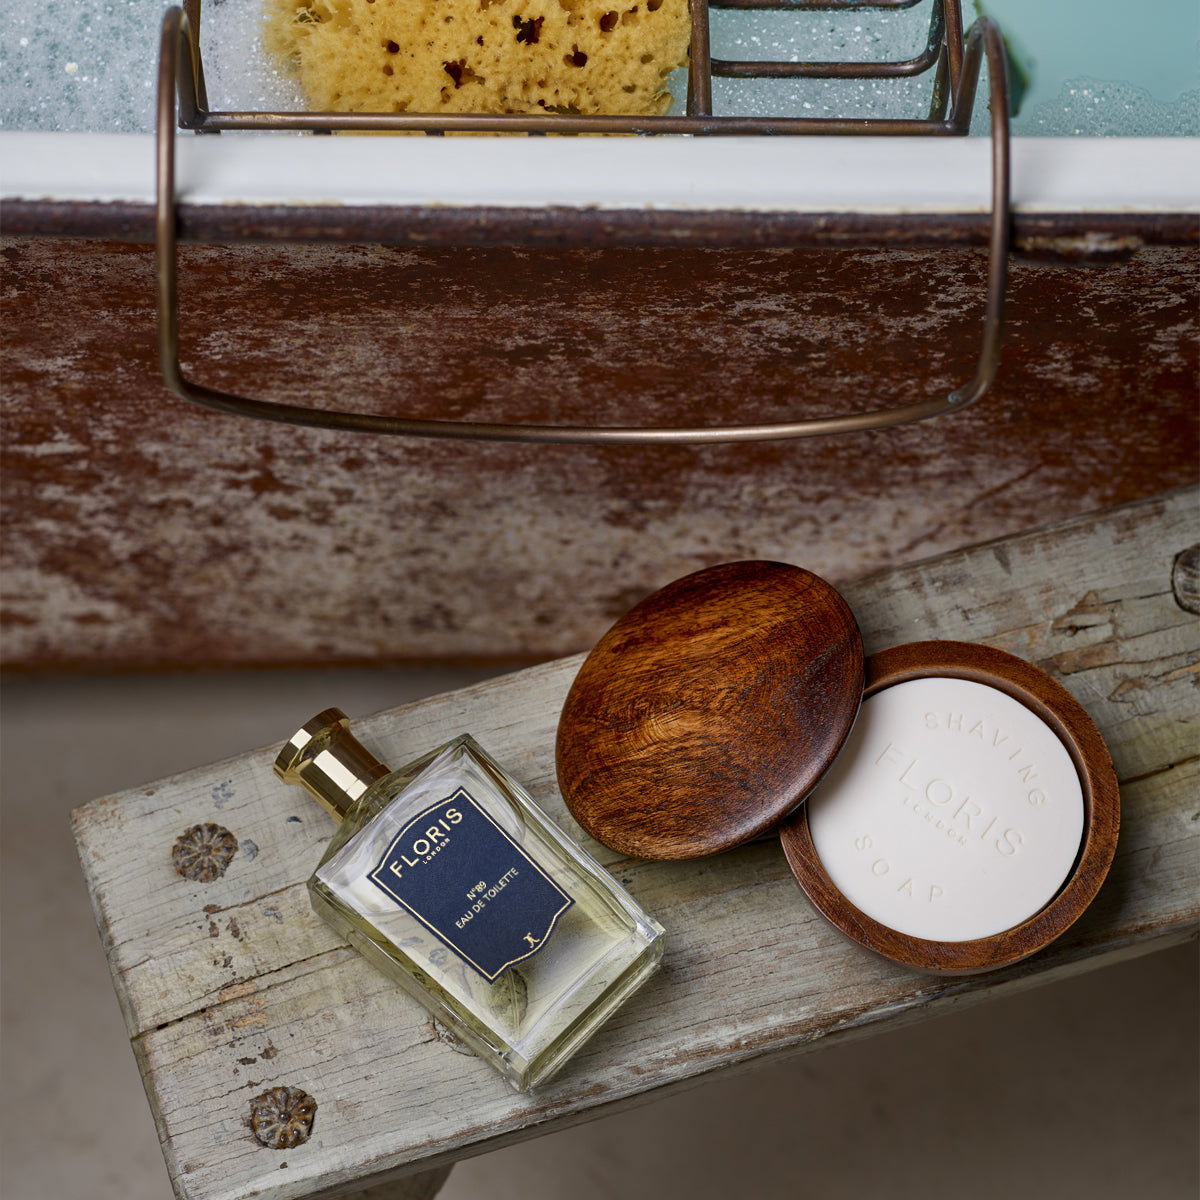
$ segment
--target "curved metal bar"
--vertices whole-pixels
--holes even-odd
[[[732,9],[774,9],[793,12],[837,12],[902,10],[916,7],[922,0],[711,0],[711,6]]]
[[[892,408],[867,410],[843,416],[751,425],[679,427],[564,426],[455,421],[321,410],[236,396],[185,380],[179,362],[175,154],[176,92],[181,52],[188,52],[184,72],[194,80],[193,42],[185,13],[172,8],[163,19],[157,101],[157,137],[156,242],[158,273],[159,352],[165,384],[178,398],[228,414],[325,429],[445,439],[580,444],[699,444],[792,439],[877,429],[914,422],[967,408],[985,394],[997,371],[1003,334],[1009,234],[1009,146],[1006,66],[1003,42],[995,23],[981,17],[971,29],[963,61],[962,86],[954,97],[950,121],[940,130],[952,133],[966,133],[984,53],[989,66],[992,149],[992,198],[987,295],[981,351],[971,381],[951,393]]]
[[[876,78],[894,79],[915,77],[924,73],[939,62],[945,43],[944,0],[933,0],[925,48],[918,55],[908,60],[875,62],[863,61],[814,61],[796,62],[776,60],[737,60],[711,59],[711,74],[724,78],[814,78],[842,80]]]

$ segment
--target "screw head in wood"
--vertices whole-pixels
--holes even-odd
[[[238,840],[227,828],[214,823],[201,823],[193,826],[180,835],[172,849],[172,863],[177,873],[188,880],[202,882],[212,882],[223,875],[238,850]]]
[[[276,1086],[251,1100],[249,1124],[259,1144],[271,1149],[288,1149],[303,1144],[311,1135],[317,1107],[316,1101],[300,1087]]]

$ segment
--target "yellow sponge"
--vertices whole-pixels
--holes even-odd
[[[292,63],[313,110],[352,112],[662,114],[672,101],[664,87],[665,76],[686,63],[690,29],[687,0],[539,0],[266,0],[265,42],[271,51]]]

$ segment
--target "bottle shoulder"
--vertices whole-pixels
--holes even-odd
[[[522,805],[511,781],[469,734],[461,734],[373,782],[348,810],[334,839],[339,847],[387,814],[387,826],[401,824],[462,789],[477,804],[514,831],[522,824]]]

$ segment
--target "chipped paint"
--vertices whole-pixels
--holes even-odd
[[[3,606],[5,661],[9,668],[114,668],[273,663],[534,660],[585,649],[631,603],[676,575],[735,556],[797,561],[835,582],[1191,482],[1197,452],[1195,249],[1148,245],[1126,260],[1093,270],[1015,263],[1006,350],[995,389],[970,412],[885,432],[755,446],[604,448],[506,446],[374,438],[249,422],[187,407],[161,387],[155,355],[153,251],[141,245],[28,238],[6,240]],[[763,420],[894,403],[956,386],[970,374],[978,336],[982,256],[974,247],[555,249],[273,245],[187,246],[180,252],[184,370],[206,384],[277,400],[450,417],[648,423]]]

